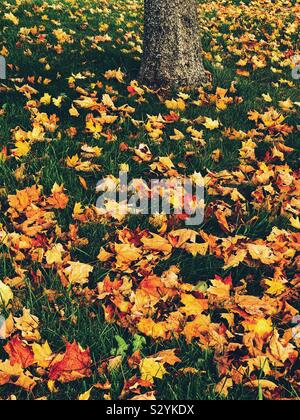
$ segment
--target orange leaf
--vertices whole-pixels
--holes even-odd
[[[34,364],[34,355],[31,349],[28,345],[24,344],[18,335],[15,335],[8,343],[5,347],[4,345],[4,350],[6,351],[10,358],[10,362],[12,366],[16,364],[20,364],[23,368],[27,368],[30,366]]]

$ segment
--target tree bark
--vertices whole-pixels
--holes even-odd
[[[202,60],[202,51],[201,47],[197,5],[197,0],[145,0],[144,23],[144,51],[142,64],[140,72],[140,81],[151,87],[171,89],[183,86],[199,86],[207,81],[207,77]]]

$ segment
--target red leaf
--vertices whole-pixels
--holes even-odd
[[[50,370],[49,376],[50,380],[58,380],[64,383],[91,376],[92,373],[90,369],[92,362],[90,355],[90,349],[84,350],[75,342],[72,344],[66,342],[66,351],[60,360],[53,364]]]

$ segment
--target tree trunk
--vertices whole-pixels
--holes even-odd
[[[208,80],[203,65],[202,60],[199,23],[198,19],[197,0],[145,0],[144,35],[144,53],[143,60],[140,72],[140,81],[147,85],[156,88],[162,88],[171,89],[183,86],[199,86]]]

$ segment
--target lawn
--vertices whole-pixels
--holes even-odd
[[[300,344],[299,292],[300,288],[300,94],[294,57],[299,53],[300,3],[295,0],[230,0],[200,1],[199,14],[205,67],[211,74],[211,83],[192,91],[184,89],[169,97],[140,85],[137,81],[142,51],[142,26],[143,4],[142,0],[7,0],[0,5],[0,54],[7,59],[7,80],[0,81],[0,298],[2,319],[0,333],[0,399],[99,400],[122,399],[195,400],[298,399],[300,394],[300,368],[298,355]],[[129,179],[188,177],[197,182],[201,173],[205,183],[205,217],[201,226],[187,227],[183,215],[121,215],[116,202],[103,215],[96,210],[98,180],[106,179],[106,186],[116,185],[120,170],[127,172]]]

